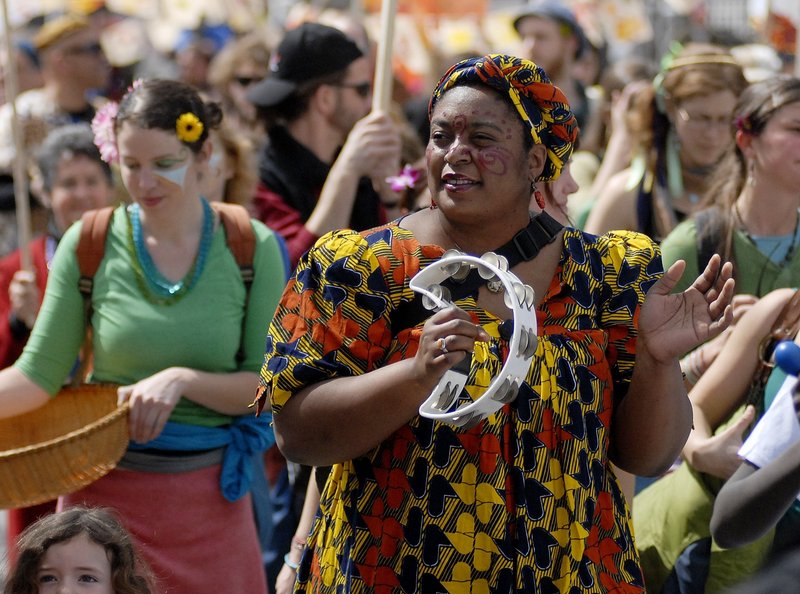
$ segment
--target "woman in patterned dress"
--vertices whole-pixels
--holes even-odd
[[[690,429],[691,414],[676,357],[720,332],[730,323],[731,270],[716,257],[684,294],[668,294],[684,269],[679,262],[663,275],[657,246],[644,235],[623,231],[596,237],[556,224],[550,238],[511,267],[514,274],[535,289],[539,342],[531,367],[514,400],[468,430],[419,416],[418,409],[445,372],[471,353],[472,361],[462,402],[480,396],[503,365],[509,347],[502,327],[510,315],[501,295],[483,286],[426,319],[409,319],[410,278],[452,248],[476,255],[495,250],[537,222],[553,220],[528,208],[536,183],[555,180],[571,152],[578,128],[564,97],[536,64],[514,57],[495,54],[459,62],[444,75],[433,94],[427,161],[432,207],[364,233],[337,230],[320,239],[302,260],[285,291],[268,336],[258,404],[272,406],[277,442],[288,458],[309,465],[334,465],[321,497],[321,507],[298,571],[297,592],[639,592],[644,590],[625,503],[609,464],[639,475],[659,474],[676,458]]]

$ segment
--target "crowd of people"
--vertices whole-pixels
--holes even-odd
[[[10,511],[5,594],[66,591],[75,585],[116,593],[463,592],[720,592],[750,584],[754,592],[799,567],[797,468],[800,444],[775,436],[776,458],[753,455],[770,435],[766,428],[789,397],[800,419],[800,391],[771,358],[779,341],[800,339],[800,83],[780,61],[756,72],[731,45],[686,39],[658,62],[643,56],[587,66],[602,53],[566,2],[537,0],[521,7],[509,21],[519,40],[515,54],[483,46],[459,56],[436,56],[435,85],[416,96],[396,77],[388,109],[373,106],[376,42],[357,13],[326,8],[274,34],[207,26],[181,34],[172,53],[123,68],[110,66],[101,40],[109,16],[104,6],[52,16],[15,40],[18,103],[0,105],[0,205],[12,193],[15,171],[27,171],[33,242],[19,246],[13,206],[0,209],[0,418],[37,410],[71,382],[114,384],[129,413],[130,444],[116,468],[93,483],[45,504]],[[102,259],[87,288],[81,249],[91,226],[100,227]],[[411,282],[422,271],[439,265],[446,278],[423,297]],[[483,399],[497,398],[491,413],[457,413]],[[525,374],[508,376],[509,363],[530,359]],[[438,393],[434,416],[420,408]]]

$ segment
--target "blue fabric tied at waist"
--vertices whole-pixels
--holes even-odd
[[[129,442],[129,450],[155,449],[184,451],[207,450],[226,446],[223,458],[220,483],[223,496],[229,501],[236,501],[248,492],[252,478],[253,469],[252,458],[254,454],[265,451],[276,442],[271,424],[271,414],[263,414],[258,417],[247,415],[236,417],[230,425],[219,427],[209,427],[167,422],[163,431],[157,438],[144,444]]]

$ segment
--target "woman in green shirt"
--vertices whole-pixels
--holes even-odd
[[[258,381],[256,373],[262,364],[264,335],[285,282],[285,265],[278,237],[260,223],[251,221],[256,244],[253,256],[254,279],[249,298],[216,212],[200,194],[200,182],[207,170],[212,148],[207,136],[223,116],[216,103],[204,103],[193,87],[175,81],[155,80],[133,85],[116,110],[113,104],[95,120],[95,131],[103,157],[119,163],[121,177],[133,203],[116,208],[108,227],[103,259],[95,275],[92,298],[93,366],[91,381],[119,384],[118,400],[130,402],[130,446],[117,469],[78,492],[62,498],[60,506],[83,504],[115,507],[168,592],[266,592],[250,500],[247,473],[253,454],[271,444],[269,420],[255,420],[248,410]],[[67,230],[55,256],[42,308],[24,353],[14,367],[0,372],[0,416],[9,416],[39,407],[59,391],[75,360],[86,332],[76,252],[80,223]]]

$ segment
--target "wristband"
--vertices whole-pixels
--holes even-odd
[[[29,337],[31,330],[23,320],[17,317],[15,313],[11,312],[8,317],[9,328],[13,337],[17,340],[25,340]]]
[[[292,570],[296,572],[297,571],[299,567],[299,563],[292,562],[289,558],[289,554],[287,553],[284,557],[284,564],[290,568]]]

